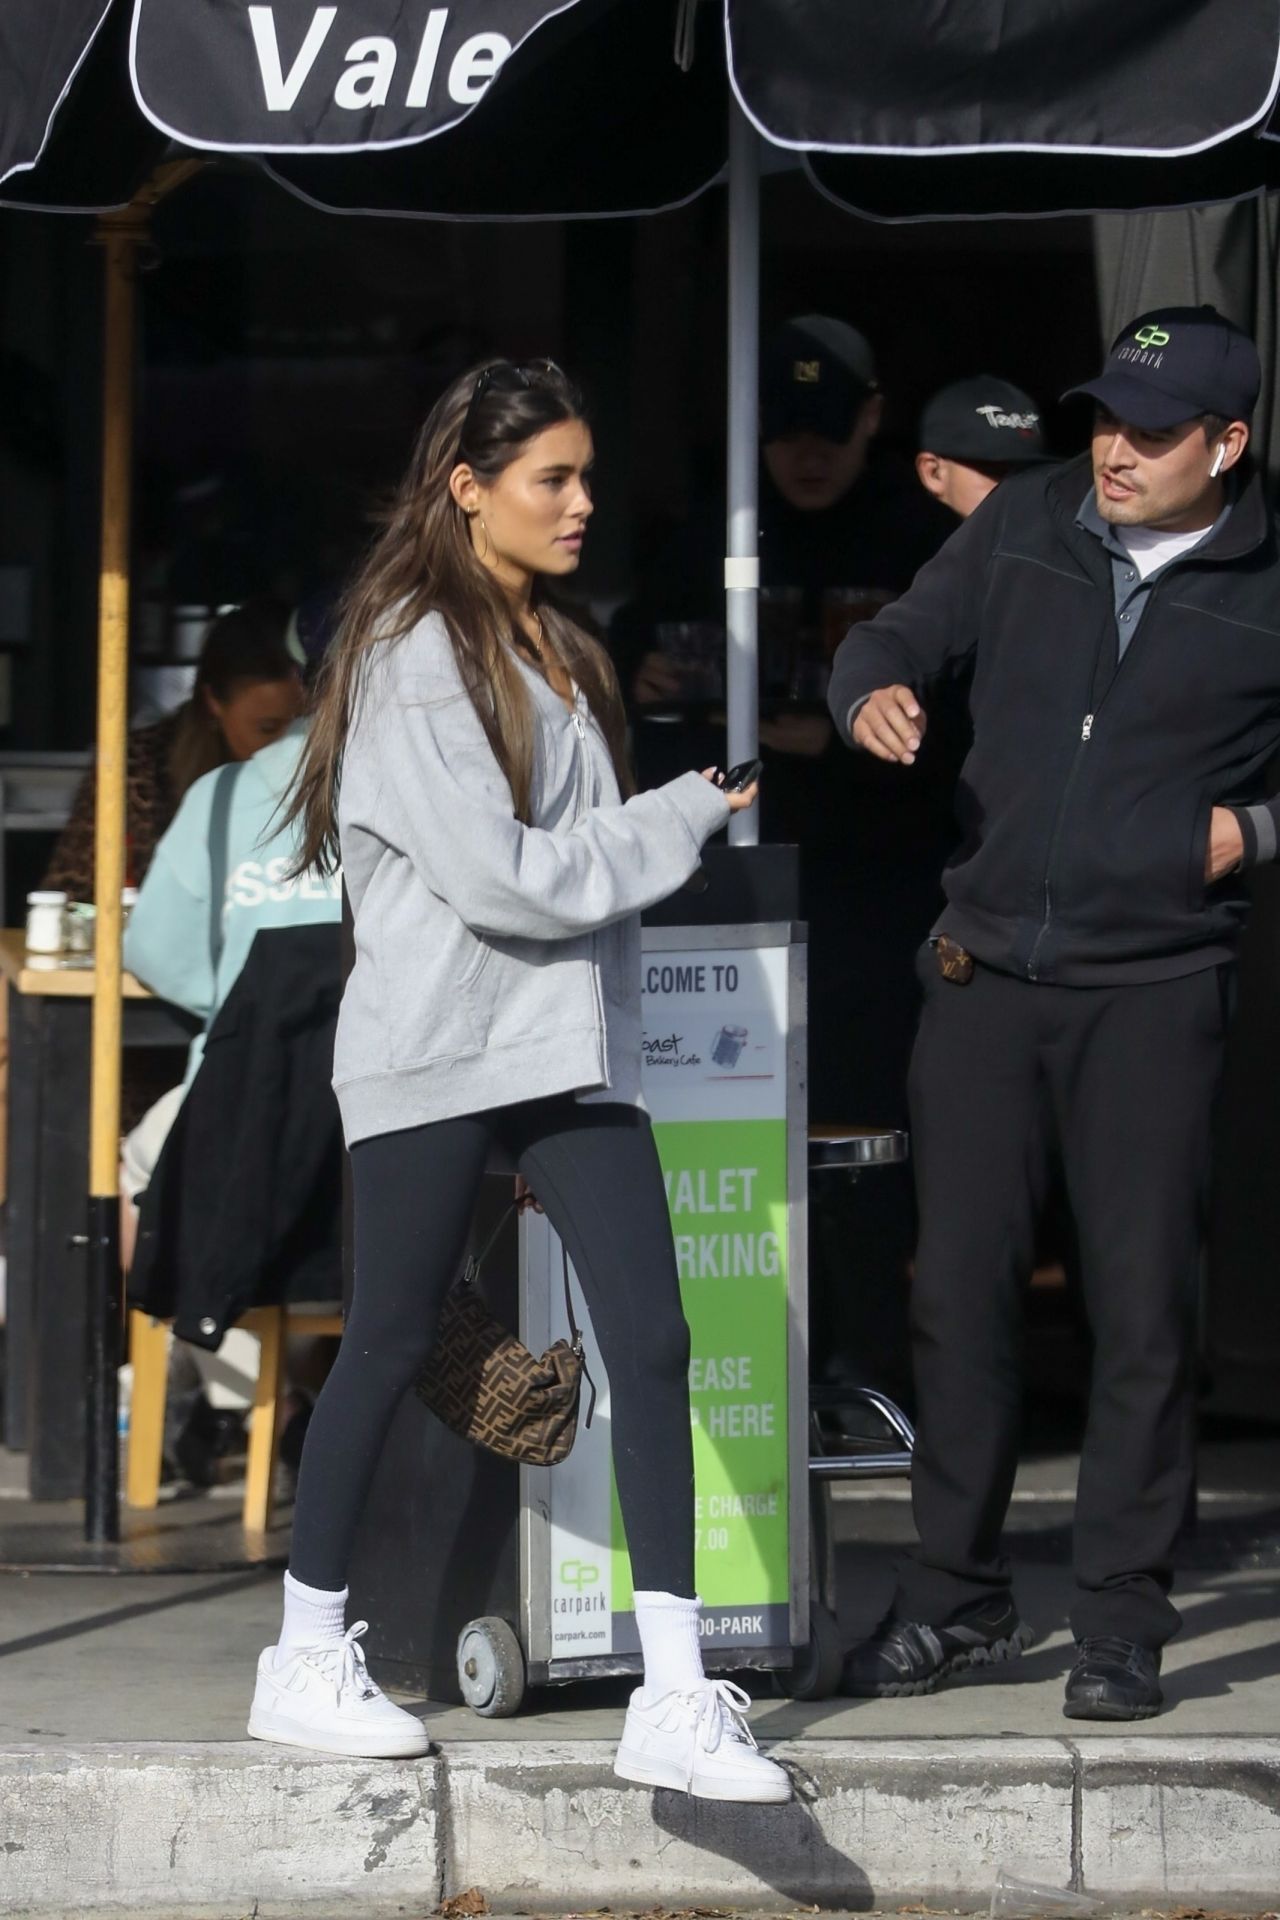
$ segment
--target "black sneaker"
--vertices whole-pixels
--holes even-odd
[[[1032,1630],[1019,1618],[1012,1597],[1007,1595],[967,1609],[944,1627],[885,1618],[873,1636],[853,1649],[844,1662],[841,1693],[859,1697],[893,1697],[931,1693],[945,1677],[966,1669],[1015,1659],[1035,1639]]]
[[[1112,1635],[1082,1640],[1066,1684],[1064,1715],[1069,1718],[1117,1721],[1149,1718],[1159,1713],[1164,1701],[1159,1681],[1161,1658],[1160,1652]]]

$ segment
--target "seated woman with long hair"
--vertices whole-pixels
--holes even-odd
[[[303,709],[304,693],[300,671],[285,642],[289,609],[272,601],[249,601],[216,619],[204,641],[191,694],[177,710],[154,723],[131,730],[128,741],[126,779],[127,883],[141,885],[157,845],[189,788],[204,774],[232,760],[245,760],[283,733]],[[69,818],[58,839],[42,885],[86,902],[94,899],[94,847],[96,812],[96,774],[91,768],[78,788]]]

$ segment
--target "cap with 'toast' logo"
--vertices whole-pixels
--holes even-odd
[[[1205,413],[1231,420],[1250,420],[1262,382],[1259,355],[1251,338],[1211,306],[1161,308],[1140,316],[1123,330],[1113,344],[1101,376],[1072,389],[1064,397],[1090,395],[1119,420],[1147,430],[1166,430]]]
[[[1045,448],[1039,409],[1032,397],[1011,383],[988,375],[958,381],[936,393],[926,406],[921,417],[918,444],[921,450],[953,461],[977,465],[1009,467],[1035,464],[1051,459]]]

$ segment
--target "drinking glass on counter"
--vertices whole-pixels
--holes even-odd
[[[96,909],[92,903],[80,902],[70,902],[67,907],[65,917],[65,951],[72,955],[90,955],[94,952],[96,927]]]

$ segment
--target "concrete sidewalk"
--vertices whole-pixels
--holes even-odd
[[[1188,1624],[1166,1659],[1167,1712],[1140,1732],[1064,1721],[1060,1693],[1069,1662],[1068,1461],[1037,1462],[1024,1472],[1011,1518],[1021,1606],[1042,1637],[1018,1665],[970,1678],[932,1697],[895,1702],[757,1700],[753,1728],[796,1773],[797,1803],[789,1809],[734,1810],[622,1785],[609,1772],[626,1689],[609,1683],[542,1693],[516,1721],[484,1722],[457,1708],[423,1706],[439,1753],[421,1764],[350,1763],[275,1750],[243,1739],[256,1650],[276,1635],[278,1571],[152,1576],[0,1575],[0,1908],[9,1913],[137,1912],[283,1915],[430,1911],[441,1895],[478,1884],[495,1907],[519,1910],[704,1904],[775,1908],[813,1902],[852,1911],[907,1902],[986,1905],[999,1866],[1051,1887],[1084,1887],[1121,1906],[1216,1906],[1254,1912],[1280,1904],[1280,1507],[1274,1447],[1205,1462],[1204,1523],[1185,1551],[1178,1596]],[[891,1547],[911,1534],[907,1503],[882,1490],[838,1503],[842,1625],[850,1638],[872,1625],[887,1599]],[[0,1543],[10,1522],[34,1523],[24,1503],[0,1501]]]

